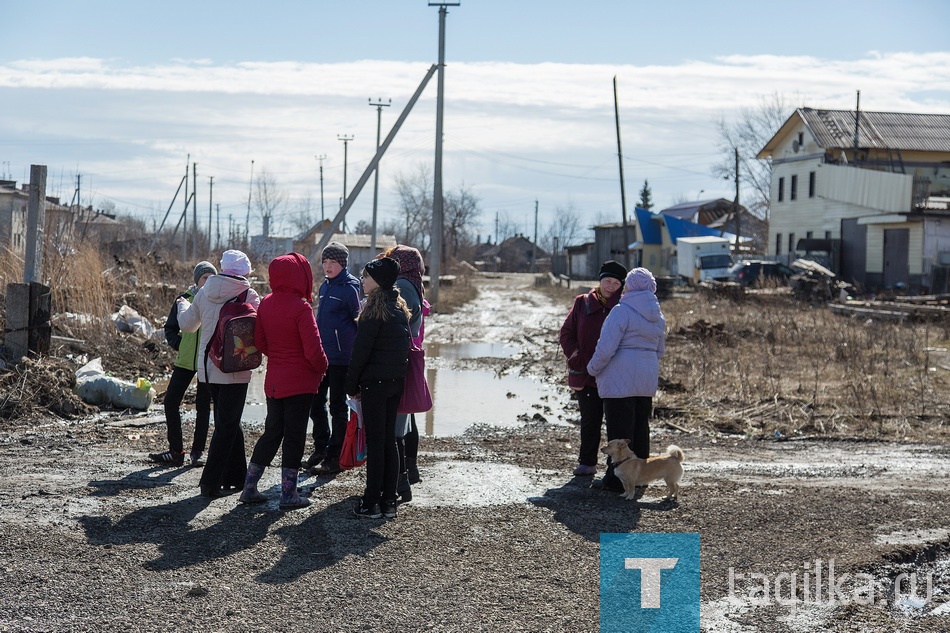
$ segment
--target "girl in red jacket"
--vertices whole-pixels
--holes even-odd
[[[312,307],[313,278],[311,266],[307,258],[297,252],[275,258],[269,266],[271,292],[260,303],[255,330],[255,346],[268,357],[264,386],[267,410],[264,433],[256,443],[248,469],[244,489],[240,498],[241,503],[262,503],[267,498],[258,491],[257,485],[265,468],[269,465],[283,443],[282,458],[280,508],[287,509],[307,507],[311,500],[300,496],[297,487],[298,472],[304,450],[311,403],[327,369],[327,359],[323,350]]]

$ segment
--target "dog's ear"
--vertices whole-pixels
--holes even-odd
[[[628,447],[630,447],[631,443],[631,441],[632,440],[628,439],[623,440],[625,441]]]

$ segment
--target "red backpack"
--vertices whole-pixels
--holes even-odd
[[[222,372],[231,373],[255,369],[260,366],[263,354],[254,346],[254,334],[257,314],[255,308],[247,300],[249,290],[243,292],[222,305],[217,324],[207,349],[207,356]]]

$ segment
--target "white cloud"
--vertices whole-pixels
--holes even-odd
[[[707,174],[716,157],[714,119],[757,104],[763,94],[795,95],[810,107],[854,108],[855,90],[861,90],[863,110],[950,112],[950,53],[872,53],[856,60],[829,60],[805,56],[728,56],[667,66],[485,63],[450,63],[446,70],[446,186],[464,183],[481,195],[487,212],[518,211],[536,196],[543,196],[548,210],[571,199],[590,216],[619,209],[612,81],[617,76],[627,170],[629,208],[644,178],[650,179],[656,202],[665,206],[673,197],[705,189],[708,196],[729,189]],[[357,137],[349,146],[348,179],[351,187],[373,154],[377,116],[368,99],[393,99],[383,115],[384,137],[429,68],[426,64],[383,61],[318,64],[294,62],[216,64],[206,58],[146,66],[128,66],[117,60],[85,58],[27,59],[0,65],[0,90],[9,113],[0,122],[0,133],[15,165],[49,164],[51,172],[80,169],[97,182],[99,194],[153,208],[164,208],[180,178],[187,153],[199,164],[199,174],[216,176],[215,196],[224,204],[245,200],[250,159],[276,176],[291,196],[320,195],[315,154],[325,154],[325,192],[331,208],[342,191],[342,133]],[[392,204],[391,177],[433,157],[435,77],[381,164],[383,208]],[[365,192],[353,213],[365,213],[373,197]]]

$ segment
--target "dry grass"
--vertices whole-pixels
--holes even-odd
[[[825,306],[808,306],[784,294],[764,293],[735,301],[712,298],[699,294],[677,296],[662,304],[668,327],[667,354],[662,363],[662,374],[667,383],[659,400],[660,414],[684,418],[728,432],[792,436],[810,434],[896,436],[919,436],[930,432],[944,434],[948,430],[943,421],[950,418],[950,391],[947,371],[933,367],[933,348],[947,347],[950,336],[947,326],[850,319],[833,314]]]
[[[657,417],[685,427],[740,434],[794,437],[806,435],[925,438],[950,433],[950,371],[938,366],[941,357],[950,359],[950,323],[903,323],[849,318],[836,315],[823,305],[813,306],[793,299],[786,289],[754,291],[733,299],[696,293],[678,293],[661,304],[667,323],[667,352],[661,363],[661,391],[656,401]],[[568,307],[575,296],[589,289],[590,283],[571,288],[548,286],[538,289]]]
[[[437,303],[433,305],[433,310],[438,313],[443,314],[451,314],[458,308],[468,302],[475,299],[478,293],[477,289],[468,275],[456,275],[451,284],[449,285],[442,283],[439,288],[439,299]]]

